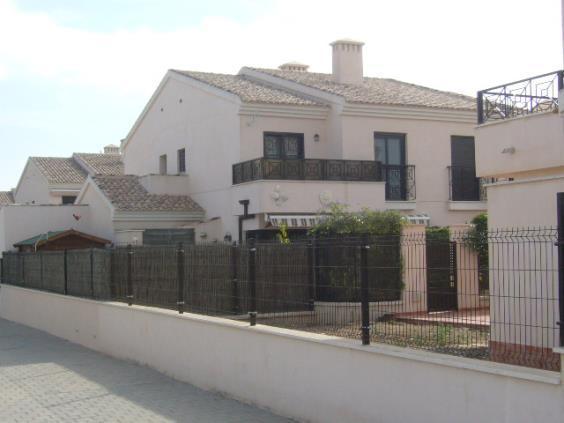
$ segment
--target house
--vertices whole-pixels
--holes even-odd
[[[116,146],[110,145],[105,147],[105,154],[75,153],[71,158],[53,157],[30,157],[27,162],[14,193],[14,202],[20,204],[73,204],[88,175],[103,174],[123,174],[123,166],[119,152]]]
[[[206,221],[196,227],[198,239],[242,239],[250,234],[256,237],[271,237],[281,223],[286,223],[290,229],[304,232],[315,220],[315,216],[334,202],[348,204],[353,211],[363,208],[397,210],[412,219],[440,226],[469,222],[476,213],[486,210],[485,191],[475,173],[474,154],[475,98],[436,90],[391,79],[364,77],[362,60],[363,43],[349,40],[332,42],[333,73],[329,74],[309,72],[306,65],[288,62],[277,69],[243,67],[236,75],[174,70],[168,71],[122,144],[125,174],[166,176],[184,194],[190,196],[206,210]]]
[[[492,329],[492,354],[494,358],[526,346],[533,360],[541,356],[551,356],[556,363],[560,359],[549,347],[562,345],[564,334],[558,327],[564,318],[558,308],[558,299],[563,292],[558,280],[561,271],[564,245],[558,242],[557,227],[564,227],[564,70],[560,70],[478,91],[478,125],[476,129],[476,166],[478,177],[499,178],[498,182],[487,186],[489,225],[495,232],[493,236],[499,239],[506,238],[523,246],[509,249],[505,246],[490,243],[489,254],[490,263],[495,263],[495,269],[490,270],[491,311]],[[522,296],[533,292],[532,298],[523,299],[517,308],[511,305],[511,300]],[[510,324],[499,324],[503,315],[510,315]],[[519,259],[519,266],[512,264],[512,257]]]
[[[107,245],[111,244],[111,241],[93,236],[85,233],[70,229],[71,230],[49,232],[40,234],[22,241],[15,243],[14,246],[20,252],[55,251],[94,248],[103,248]]]
[[[0,253],[12,249],[14,244],[24,239],[54,231],[73,229],[96,235],[105,232],[92,224],[89,206],[74,204],[77,196],[89,175],[104,174],[123,174],[123,166],[118,146],[105,146],[103,154],[76,153],[69,157],[29,157],[16,188],[11,191],[0,194]]]

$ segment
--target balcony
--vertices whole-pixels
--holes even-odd
[[[547,176],[561,171],[563,167],[564,145],[561,138],[564,131],[564,107],[561,103],[564,99],[564,71],[558,71],[491,88],[478,92],[478,125],[475,132],[476,146],[476,172],[479,177],[512,178],[525,177],[534,173],[537,177],[541,175]]]
[[[564,89],[564,70],[557,71],[486,89],[478,92],[477,96],[478,118],[478,124],[483,124],[488,122],[513,118],[521,116],[558,110],[559,96],[559,91]]]
[[[251,160],[234,164],[232,171],[232,181],[234,185],[257,180],[330,181],[386,182],[386,199],[394,201],[415,200],[415,169],[413,165],[396,166],[392,165],[384,165],[376,161],[354,160],[308,159],[276,159],[258,158]]]
[[[487,191],[485,185],[491,183],[496,182],[494,178],[477,178],[475,168],[471,167],[453,166],[448,166],[449,180],[449,201],[458,202],[483,202],[487,201]]]

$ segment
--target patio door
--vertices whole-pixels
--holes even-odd
[[[427,304],[428,312],[432,312],[453,310],[457,310],[457,270],[456,243],[448,241],[438,241],[428,240],[426,245],[427,273]]]
[[[387,133],[375,133],[374,143],[375,153],[375,160],[381,162],[384,180],[386,181],[386,200],[397,201],[401,201],[406,199],[406,159],[405,134]]]
[[[451,180],[452,188],[451,199],[454,201],[478,201],[480,196],[479,193],[479,180],[476,176],[475,159],[475,146],[474,137],[458,136],[453,136],[451,139]]]

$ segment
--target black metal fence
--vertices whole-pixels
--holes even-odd
[[[453,233],[440,237],[428,237],[419,229],[407,228],[401,236],[311,239],[284,245],[278,243],[233,245],[222,244],[167,247],[141,247],[45,253],[8,253],[3,256],[2,282],[26,287],[91,298],[120,301],[225,317],[269,325],[359,339],[364,343],[377,342],[553,370],[560,369],[559,357],[551,349],[559,344],[558,253],[556,229],[528,229],[491,231],[485,239],[473,233]]]

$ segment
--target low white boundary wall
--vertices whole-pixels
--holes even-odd
[[[272,410],[282,415],[311,422],[472,422],[561,422],[564,415],[564,390],[560,382],[560,374],[382,345],[362,346],[357,342],[331,337],[262,326],[249,327],[247,323],[189,314],[180,315],[172,311],[113,303],[105,303],[3,285],[0,289],[0,317],[32,327],[110,355],[144,364],[182,381],[188,382],[207,390],[221,391],[229,396]]]

